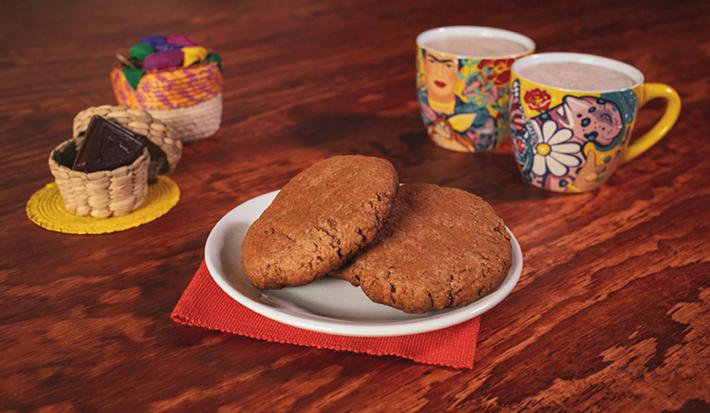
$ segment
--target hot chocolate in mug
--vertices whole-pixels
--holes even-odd
[[[593,55],[574,53],[540,53],[523,58],[515,62],[512,67],[510,110],[512,143],[516,160],[524,180],[535,186],[555,192],[576,193],[594,190],[607,180],[620,165],[633,159],[651,147],[669,132],[679,116],[681,105],[677,92],[668,85],[657,83],[644,83],[644,75],[634,67],[616,60]],[[667,105],[664,115],[646,134],[629,142],[639,108],[654,98],[667,99]]]
[[[452,26],[433,29],[421,33],[417,38],[417,94],[422,117],[429,136],[434,143],[447,149],[462,152],[478,152],[493,149],[508,137],[508,109],[511,66],[516,59],[532,53],[536,45],[530,38],[514,32],[494,28],[471,26]]]

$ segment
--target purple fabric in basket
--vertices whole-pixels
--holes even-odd
[[[167,43],[163,44],[159,44],[154,47],[156,51],[160,52],[174,50],[180,50],[183,46],[175,44],[170,43]]]
[[[153,35],[145,37],[138,42],[148,44],[154,47],[155,49],[156,45],[166,44],[166,38],[163,36],[157,35]]]
[[[143,69],[148,70],[164,69],[178,67],[182,65],[183,58],[183,54],[181,50],[171,50],[167,51],[157,52],[146,57],[143,62]]]

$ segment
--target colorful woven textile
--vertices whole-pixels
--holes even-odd
[[[116,99],[119,104],[127,107],[154,110],[163,110],[190,107],[208,100],[214,97],[222,91],[222,75],[217,63],[210,63],[181,68],[156,71],[146,71],[135,90],[131,85],[120,68],[114,68],[111,73],[111,79]]]

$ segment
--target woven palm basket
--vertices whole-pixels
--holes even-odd
[[[179,139],[183,141],[192,141],[207,138],[215,134],[221,124],[222,110],[222,91],[223,81],[221,72],[217,64],[212,61],[203,64],[162,70],[149,70],[144,73],[136,89],[132,88],[120,67],[114,68],[111,73],[111,80],[116,99],[119,104],[126,107],[146,110],[155,118],[174,128]]]
[[[81,216],[88,215],[98,218],[125,215],[141,206],[147,194],[149,182],[155,181],[155,175],[173,172],[182,154],[182,143],[176,139],[172,129],[146,112],[118,106],[105,106],[87,108],[74,118],[73,133],[74,137],[58,145],[50,154],[48,162],[66,209],[72,213]],[[88,173],[71,169],[73,162],[83,143],[86,131],[91,118],[96,115],[110,119],[147,138],[151,143],[136,160],[129,165],[110,170],[92,172]]]

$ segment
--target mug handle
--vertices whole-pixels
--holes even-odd
[[[667,134],[676,122],[680,112],[681,106],[681,101],[677,92],[671,87],[665,84],[659,83],[646,83],[642,85],[640,108],[652,99],[661,98],[668,100],[665,112],[659,121],[645,134],[630,144],[622,157],[622,164],[630,161],[649,149]]]

